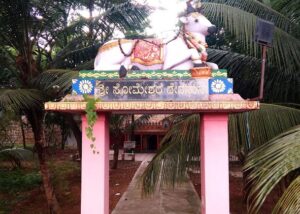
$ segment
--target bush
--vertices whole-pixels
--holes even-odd
[[[30,190],[41,185],[42,183],[42,179],[40,173],[37,171],[31,172],[27,172],[23,170],[14,170],[12,171],[0,171],[0,192],[16,192]]]

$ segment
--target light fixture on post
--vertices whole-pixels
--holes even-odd
[[[261,78],[260,83],[259,96],[251,99],[252,100],[262,100],[264,91],[264,85],[265,67],[266,61],[267,47],[272,47],[272,41],[274,29],[274,23],[261,19],[257,19],[255,33],[254,39],[255,41],[256,42],[262,46],[262,54],[261,73]]]

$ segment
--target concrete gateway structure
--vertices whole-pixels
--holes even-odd
[[[229,166],[228,143],[228,117],[229,113],[254,110],[259,108],[259,102],[246,100],[233,92],[233,79],[227,77],[227,71],[219,70],[216,64],[206,62],[207,54],[205,50],[205,36],[214,31],[215,27],[201,13],[201,7],[194,8],[189,0],[187,4],[187,14],[180,19],[183,24],[183,32],[171,41],[164,44],[167,46],[164,64],[154,67],[138,64],[133,64],[130,60],[131,54],[141,55],[135,52],[136,42],[123,44],[119,39],[119,47],[109,47],[99,52],[95,60],[95,70],[101,71],[83,71],[79,73],[79,78],[73,81],[73,95],[68,96],[61,102],[50,102],[45,104],[46,110],[82,113],[82,157],[81,214],[109,214],[109,114],[158,114],[162,115],[171,114],[200,114],[200,134],[199,141],[201,148],[201,190],[202,214],[229,214]],[[162,137],[170,126],[169,121],[160,119],[137,126],[134,137],[137,142],[137,149],[141,151],[153,151],[159,148]],[[94,108],[92,114],[96,112],[98,116],[92,128],[88,122],[85,113],[87,103],[83,98],[83,94],[95,97],[98,101],[93,100]],[[89,131],[93,131],[95,139],[90,137]],[[155,58],[150,50],[149,57]],[[191,33],[187,39],[187,32]],[[138,70],[141,67],[143,71]]]

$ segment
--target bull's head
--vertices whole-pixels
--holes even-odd
[[[195,7],[191,4],[191,0],[187,2],[187,7],[186,16],[180,18],[180,21],[185,25],[185,29],[189,32],[201,33],[202,34],[206,36],[210,34],[215,33],[217,30],[216,26],[211,23],[202,13],[203,8],[200,3],[200,6],[199,4]]]

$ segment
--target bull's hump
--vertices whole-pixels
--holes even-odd
[[[118,47],[119,45],[119,41],[117,40],[112,40],[110,41],[109,41],[103,45],[99,48],[99,52],[103,52],[115,47]],[[120,40],[120,44],[132,43],[135,41],[131,40],[124,39]]]

